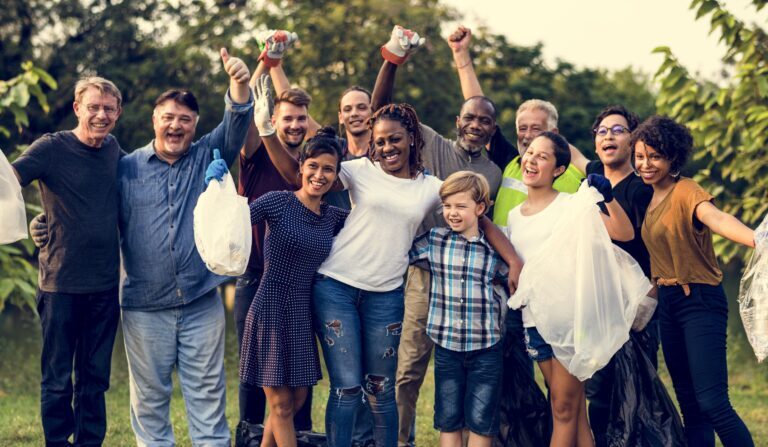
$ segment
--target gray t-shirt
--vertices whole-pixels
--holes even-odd
[[[47,219],[49,242],[39,250],[39,288],[46,292],[73,293],[90,293],[106,291],[117,287],[119,278],[119,247],[117,225],[118,198],[117,189],[117,166],[122,151],[116,139],[110,134],[99,149],[80,142],[72,131],[63,131],[44,135],[33,143],[13,164],[21,179],[21,184],[25,186],[39,178],[43,209]]]
[[[443,181],[450,175],[458,171],[465,170],[476,172],[484,176],[490,185],[490,198],[495,197],[501,182],[502,176],[501,170],[494,162],[489,159],[485,150],[477,153],[471,154],[464,150],[454,141],[445,138],[426,125],[421,124],[421,130],[425,145],[421,155],[423,165],[430,173]],[[435,212],[427,215],[416,234],[421,234],[437,226],[445,226],[445,222],[440,212]]]

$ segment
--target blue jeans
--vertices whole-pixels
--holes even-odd
[[[714,431],[718,435],[724,447],[748,447],[754,444],[748,429],[732,407],[728,395],[728,378],[726,358],[726,342],[728,309],[727,300],[721,285],[690,284],[690,295],[686,296],[681,286],[660,286],[658,290],[660,314],[662,349],[683,417],[685,432],[689,446],[715,447]]]
[[[37,291],[37,307],[42,330],[41,377],[41,416],[46,446],[66,446],[70,435],[74,434],[74,445],[101,445],[105,436],[107,420],[104,395],[109,386],[111,358],[119,317],[118,290],[86,294],[53,293]],[[74,368],[74,389],[71,381]]]
[[[171,395],[173,387],[172,372],[176,368],[185,403],[191,441],[195,445],[230,447],[230,434],[225,415],[224,344],[225,318],[223,305],[217,291],[213,290],[184,306],[156,311],[122,310],[122,321],[129,372],[131,422],[138,446],[164,447],[176,445],[169,415]]]
[[[500,387],[501,387],[503,359],[503,343],[499,342],[488,348],[466,352],[455,352],[435,344],[434,364],[435,370],[435,406],[434,427],[441,432],[454,432],[467,428],[474,433],[485,436],[495,436],[499,430]]]
[[[329,447],[348,447],[352,442],[353,424],[360,405],[365,397],[370,406],[374,424],[374,438],[378,447],[397,447],[398,417],[395,401],[395,375],[404,308],[403,287],[387,292],[369,292],[348,285],[323,275],[316,275],[313,292],[313,314],[315,329],[320,339],[329,376],[331,389],[326,410],[326,432],[328,436]]]

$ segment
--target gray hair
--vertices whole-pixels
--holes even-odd
[[[74,96],[76,102],[80,102],[87,89],[92,87],[98,90],[102,95],[107,94],[114,96],[117,100],[118,107],[121,107],[122,100],[122,96],[120,91],[113,82],[104,78],[96,76],[83,77],[76,83]]]
[[[517,125],[518,118],[522,112],[532,110],[539,110],[544,111],[547,115],[547,131],[550,131],[558,127],[558,113],[556,107],[551,103],[547,101],[539,99],[529,99],[520,105],[516,113],[516,127]]]

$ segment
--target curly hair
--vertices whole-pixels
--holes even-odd
[[[424,142],[418,117],[415,110],[411,105],[405,103],[384,105],[373,114],[370,123],[371,130],[379,120],[392,120],[400,123],[412,137],[409,159],[409,168],[411,177],[415,177],[418,173],[423,172],[424,168],[422,164],[421,153],[424,146]],[[373,160],[376,160],[375,152],[372,132],[371,137],[371,142],[368,156]]]
[[[336,169],[339,173],[342,159],[342,152],[341,143],[334,128],[329,126],[325,126],[317,131],[317,133],[305,143],[300,155],[299,161],[302,165],[306,159],[315,158],[323,154],[330,154],[335,156],[337,160],[337,164]]]
[[[651,147],[665,158],[670,161],[670,173],[678,173],[685,165],[693,151],[693,138],[688,128],[666,116],[654,115],[642,122],[631,134],[630,143],[633,153],[632,161],[634,158],[634,150],[636,143],[641,141],[646,145]]]
[[[636,114],[630,111],[622,105],[609,105],[602,109],[593,122],[592,127],[593,132],[596,132],[596,130],[604,118],[611,115],[619,115],[625,118],[630,132],[635,130],[639,124],[639,120]]]

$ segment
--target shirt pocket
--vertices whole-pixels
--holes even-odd
[[[163,184],[156,178],[149,178],[147,179],[136,179],[128,181],[123,185],[121,198],[123,202],[121,205],[125,209],[155,207],[160,207],[163,203],[165,196],[163,189]]]

